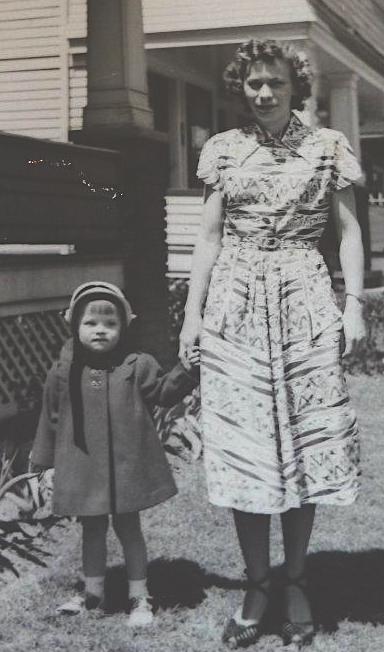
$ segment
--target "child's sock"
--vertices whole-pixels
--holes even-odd
[[[104,596],[104,580],[105,580],[104,576],[96,577],[98,576],[85,576],[85,593],[99,598],[102,600]]]
[[[137,580],[128,580],[129,592],[129,598],[143,597],[147,597],[148,595],[147,582],[147,578]]]

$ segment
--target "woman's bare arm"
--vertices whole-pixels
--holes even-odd
[[[333,205],[337,231],[340,242],[339,256],[345,283],[346,302],[343,319],[346,343],[345,354],[350,353],[365,336],[365,325],[362,313],[362,304],[360,299],[362,295],[364,274],[364,255],[361,234],[361,230],[356,217],[356,209],[353,188],[350,186],[334,193]]]
[[[187,357],[193,346],[199,341],[202,324],[202,310],[209,284],[212,268],[221,249],[222,227],[223,220],[222,215],[223,208],[221,195],[219,191],[214,191],[206,185],[205,189],[202,222],[192,258],[192,268],[188,296],[185,308],[185,317],[183,326],[180,336],[180,347],[179,354],[180,358]]]

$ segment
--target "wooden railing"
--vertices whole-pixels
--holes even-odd
[[[369,196],[369,204],[373,206],[384,206],[384,195],[381,191],[376,194],[370,193]]]
[[[166,197],[166,240],[168,248],[168,277],[188,278],[191,270],[191,257],[201,219],[201,214],[203,201],[202,192],[197,190],[170,190]]]

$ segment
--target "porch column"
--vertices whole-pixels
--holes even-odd
[[[330,123],[331,127],[344,133],[350,142],[353,149],[359,160],[361,153],[360,146],[359,114],[357,86],[358,80],[358,76],[352,72],[351,73],[333,74],[329,76],[331,86],[330,95]]]
[[[120,154],[120,188],[123,194],[120,206],[124,227],[122,231],[124,255],[125,289],[132,302],[134,311],[139,317],[132,328],[138,330],[140,348],[156,354],[159,359],[166,363],[169,352],[164,207],[164,199],[168,185],[169,162],[167,136],[155,131],[148,99],[146,61],[140,0],[88,0],[88,105],[85,112],[83,132],[76,139],[89,145],[118,150]]]
[[[312,42],[307,42],[304,49],[306,55],[309,59],[313,75],[313,80],[311,86],[311,95],[305,103],[305,107],[302,113],[302,118],[304,123],[314,128],[318,125],[319,120],[317,114],[320,78],[319,71],[319,65],[315,47]],[[303,50],[303,46],[300,42],[296,44],[298,51]]]
[[[88,52],[87,56],[88,78],[88,104],[84,113],[84,129],[133,125],[138,127],[153,128],[153,116],[149,106],[147,87],[141,0],[115,0],[101,1],[89,0],[88,5]]]

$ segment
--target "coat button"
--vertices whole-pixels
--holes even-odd
[[[91,369],[90,372],[90,380],[91,386],[95,388],[99,388],[102,386],[103,380],[103,371],[98,369]]]

